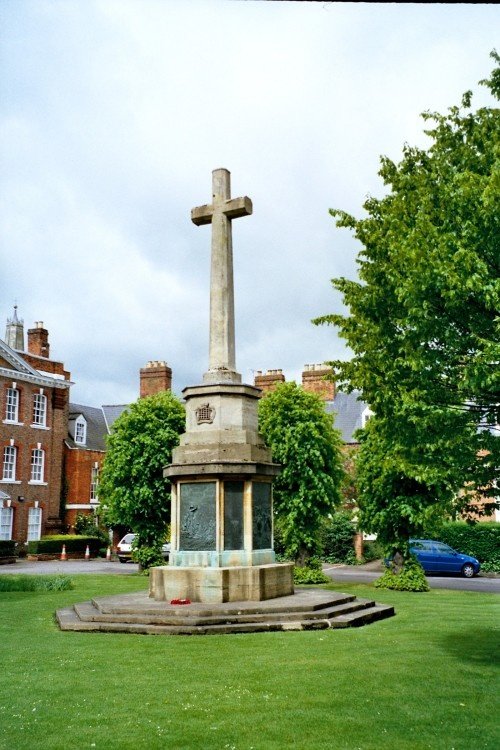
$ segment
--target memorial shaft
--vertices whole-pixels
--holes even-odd
[[[230,172],[225,169],[217,169],[212,172],[212,203],[192,210],[192,221],[198,225],[212,223],[210,299],[209,368],[207,380],[216,379],[223,373],[235,373],[236,368],[235,355],[235,328],[232,235],[232,218],[252,214],[252,204],[248,197],[230,199]]]

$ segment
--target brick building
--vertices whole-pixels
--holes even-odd
[[[64,469],[65,523],[69,531],[73,532],[76,518],[79,513],[88,514],[97,513],[99,508],[98,489],[99,474],[106,450],[106,438],[114,422],[127,407],[127,405],[119,405],[95,407],[69,403],[68,428],[64,446]]]
[[[100,471],[106,450],[106,439],[115,420],[127,409],[128,405],[106,405],[95,407],[69,403],[68,428],[64,449],[65,505],[65,522],[68,530],[72,532],[77,514],[99,514],[98,481]],[[163,361],[150,361],[140,372],[139,392],[141,398],[163,391],[171,389],[172,375],[171,368]]]
[[[40,321],[27,332],[28,348],[24,350],[24,322],[18,319],[16,306],[13,316],[7,323],[5,341],[0,341],[0,436],[2,463],[0,478],[0,540],[14,539],[20,542],[36,540],[43,534],[60,532],[62,525],[61,508],[63,444],[67,429],[70,376],[62,363],[49,358],[50,349],[47,330]]]

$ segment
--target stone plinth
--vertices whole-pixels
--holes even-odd
[[[257,404],[261,394],[261,390],[250,385],[225,383],[188,387],[183,390],[186,406],[186,431],[181,437],[179,447],[173,450],[172,463],[164,474],[169,477],[187,473],[185,467],[189,465],[206,464],[208,468],[212,463],[226,462],[265,464],[273,466],[270,453],[258,432]]]
[[[233,567],[181,567],[163,566],[150,569],[150,596],[158,601],[170,601],[179,598],[185,598],[194,602],[217,603],[244,601],[261,601],[293,594],[293,563],[281,563],[266,565]]]

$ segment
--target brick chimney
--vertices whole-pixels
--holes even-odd
[[[28,343],[28,353],[49,359],[50,347],[48,340],[48,330],[44,326],[42,320],[34,323],[35,328],[29,329],[27,333]]]
[[[331,380],[326,380],[324,377],[332,374],[332,368],[324,364],[305,364],[302,376],[302,386],[305,391],[312,392],[316,394],[325,401],[333,400],[335,396],[335,383]]]
[[[257,371],[254,380],[254,385],[259,388],[265,393],[274,390],[276,386],[285,381],[285,377],[281,369],[277,369],[273,370],[268,370],[263,375],[262,371]]]
[[[171,390],[172,376],[172,371],[165,361],[149,361],[144,368],[140,368],[140,397],[143,398],[161,392]]]

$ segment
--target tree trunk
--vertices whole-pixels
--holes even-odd
[[[392,571],[395,575],[399,575],[403,569],[404,563],[404,557],[398,550],[394,555],[391,566]]]

